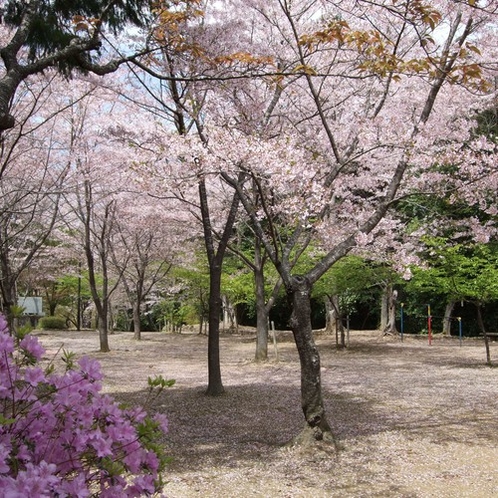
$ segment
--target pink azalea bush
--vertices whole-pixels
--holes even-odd
[[[143,408],[123,410],[110,396],[100,393],[102,374],[99,362],[85,357],[80,359],[76,368],[69,368],[62,374],[46,371],[38,365],[44,351],[36,337],[28,335],[17,344],[10,334],[4,317],[0,314],[0,487],[3,497],[87,497],[91,496],[114,497],[148,496],[156,492],[161,484],[160,475],[166,460],[161,447],[156,441],[168,430],[165,416],[148,417]]]

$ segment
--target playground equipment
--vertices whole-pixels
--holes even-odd
[[[430,347],[432,344],[432,318],[434,318],[431,313],[431,308],[430,304],[427,304],[427,321],[428,339],[428,343]],[[400,334],[401,342],[403,342],[404,328],[404,303],[400,303]],[[459,341],[461,347],[462,345],[463,336],[462,321],[462,317],[449,317],[448,320],[457,320],[459,329]]]

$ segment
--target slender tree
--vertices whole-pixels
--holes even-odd
[[[188,243],[181,238],[186,232],[183,226],[179,226],[176,214],[172,215],[173,206],[157,202],[153,203],[151,198],[146,206],[142,205],[136,206],[136,195],[119,198],[118,213],[116,222],[117,236],[112,239],[111,252],[112,261],[122,278],[122,282],[132,309],[134,338],[140,341],[141,337],[141,310],[146,299],[153,292],[158,292],[166,282],[166,278],[176,260],[175,252],[182,255],[187,251]],[[145,191],[142,196],[147,197]]]
[[[52,78],[48,75],[29,85],[23,83],[23,93],[12,104],[18,115],[19,121],[2,140],[0,150],[0,187],[1,191],[0,224],[0,286],[2,293],[2,309],[11,320],[11,307],[17,304],[17,284],[20,277],[32,265],[41,249],[45,246],[58,219],[60,198],[68,172],[67,165],[60,161],[58,154],[59,143],[55,131],[55,122],[46,119],[41,110],[53,97],[50,85]]]

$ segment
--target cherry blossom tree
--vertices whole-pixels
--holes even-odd
[[[4,135],[0,152],[0,187],[2,191],[0,260],[1,268],[2,309],[11,322],[11,307],[17,303],[17,284],[20,277],[33,263],[39,251],[45,246],[58,219],[58,209],[63,186],[68,173],[67,164],[58,157],[59,142],[54,132],[55,121],[45,119],[41,110],[54,96],[51,90],[51,74],[31,84],[24,83],[22,92],[12,106],[18,116],[18,124]]]
[[[144,191],[143,198],[147,200],[147,205],[135,203],[138,197],[120,198],[116,222],[117,234],[112,243],[111,251],[112,261],[122,276],[121,280],[131,305],[133,316],[134,339],[141,340],[141,308],[148,295],[152,292],[159,293],[167,282],[166,277],[174,264],[179,264],[189,249],[189,244],[185,237],[186,233],[184,221],[173,205],[148,197]]]
[[[310,297],[312,286],[335,262],[357,246],[368,247],[381,232],[395,234],[387,213],[400,197],[416,191],[423,172],[429,177],[435,158],[452,150],[443,146],[469,136],[469,109],[480,106],[492,97],[487,73],[493,54],[485,54],[487,30],[496,22],[490,2],[482,9],[465,3],[441,2],[429,5],[419,2],[343,2],[339,5],[314,2],[249,2],[256,12],[249,25],[271,25],[275,42],[268,47],[288,69],[304,73],[286,89],[270,120],[266,137],[246,139],[246,150],[253,150],[242,164],[245,172],[257,181],[266,200],[265,207],[257,209],[249,192],[231,174],[223,173],[224,179],[238,191],[241,200],[283,281],[293,310],[290,321],[301,359],[302,402],[306,423],[304,438],[327,439],[331,433],[325,413],[321,392],[319,353],[313,340],[310,318]],[[290,262],[293,251],[308,244],[312,237],[319,239],[326,251],[313,268],[301,275],[292,273]],[[295,139],[271,138],[271,132],[282,127],[282,114],[292,126]],[[278,216],[287,220],[288,233],[283,237],[274,221]],[[283,147],[286,140],[293,153]]]
[[[433,169],[436,162],[452,163],[476,176],[487,167],[486,177],[491,177],[494,148],[490,140],[472,137],[473,112],[488,108],[496,97],[491,84],[496,72],[496,47],[489,36],[497,22],[493,2],[467,2],[437,1],[429,5],[419,1],[344,1],[338,4],[313,0],[287,1],[229,0],[211,3],[210,15],[197,23],[195,11],[175,17],[159,16],[154,35],[158,56],[135,62],[142,71],[159,79],[163,84],[149,85],[153,117],[143,124],[129,112],[127,123],[114,112],[120,104],[102,100],[89,113],[79,110],[68,123],[66,158],[75,174],[73,196],[67,195],[85,228],[84,245],[90,267],[96,249],[104,274],[119,200],[119,191],[130,187],[123,169],[113,167],[131,163],[156,194],[172,191],[195,209],[203,227],[205,244],[212,272],[209,360],[209,392],[216,395],[223,391],[219,366],[219,281],[221,265],[236,218],[238,203],[243,205],[255,233],[284,283],[293,312],[290,321],[301,359],[302,402],[306,423],[304,438],[327,439],[332,435],[322,400],[319,355],[311,333],[310,298],[313,285],[338,260],[358,246],[368,251],[373,242],[395,237],[398,225],[391,218],[390,210],[403,197],[422,191],[434,180],[444,178],[444,172]],[[300,274],[292,268],[311,241],[321,246],[323,256]],[[133,147],[114,148],[112,129],[136,126]],[[81,116],[95,120],[83,129],[78,123]],[[85,26],[100,37],[101,31],[84,19]],[[113,125],[98,120],[103,116],[108,117],[113,109]],[[11,114],[5,112],[5,130],[11,125]],[[464,194],[469,198],[477,195],[467,188]],[[21,80],[9,88],[12,95]],[[213,215],[218,209],[228,217]],[[85,62],[88,71],[97,67]],[[173,122],[175,134],[167,131]],[[230,15],[244,11],[244,17]]]
[[[102,89],[97,90],[83,101],[78,101],[79,89],[75,86],[72,94],[65,97],[72,102],[61,120],[58,132],[63,146],[60,152],[65,156],[70,168],[70,178],[65,187],[64,204],[62,210],[62,217],[74,239],[74,247],[77,252],[83,252],[87,268],[90,289],[97,314],[101,351],[110,351],[108,339],[111,303],[111,295],[118,285],[121,275],[112,271],[111,251],[113,240],[117,233],[117,214],[120,193],[128,191],[129,179],[127,164],[133,157],[131,148],[116,148],[112,130],[121,119],[127,119],[124,114],[125,110]],[[95,87],[91,82],[80,81],[82,88]]]
[[[238,194],[231,192],[227,200],[225,185],[220,182],[216,169],[212,167],[202,150],[207,146],[208,139],[203,130],[203,102],[209,87],[191,82],[211,66],[203,62],[205,58],[214,63],[215,56],[206,51],[202,58],[198,56],[193,63],[189,55],[214,43],[214,33],[195,22],[198,15],[197,11],[188,11],[178,17],[178,25],[188,29],[189,22],[194,22],[194,28],[181,31],[186,34],[179,40],[176,32],[161,30],[161,23],[154,33],[155,41],[162,46],[151,64],[139,66],[146,72],[144,84],[150,97],[149,101],[142,99],[142,106],[161,119],[165,130],[164,123],[171,123],[178,135],[176,142],[178,149],[177,155],[170,153],[170,172],[174,178],[173,182],[159,182],[159,186],[165,189],[157,195],[163,195],[165,190],[188,204],[194,219],[200,222],[210,273],[208,332],[208,381],[207,394],[215,396],[222,394],[224,390],[221,376],[219,342],[220,319],[222,308],[221,281],[223,261],[236,219],[239,203]],[[171,133],[165,132],[163,137],[158,139],[171,145],[172,140]],[[146,83],[149,76],[156,78],[158,82],[151,85]],[[196,145],[189,150],[192,135]],[[154,178],[160,177],[160,169],[153,173]],[[149,174],[146,169],[143,174]]]
[[[264,127],[281,94],[281,86],[263,85],[264,100],[259,103],[264,112],[254,112],[253,108],[245,108],[249,96],[248,88],[260,87],[261,80],[251,81],[251,75],[262,70],[270,58],[261,55],[263,43],[258,49],[253,43],[250,53],[247,49],[250,35],[239,29],[242,24],[236,16],[227,16],[219,3],[213,2],[205,5],[204,18],[207,22],[190,30],[187,45],[193,49],[194,61],[164,50],[164,65],[145,68],[146,72],[161,81],[168,81],[169,93],[174,105],[165,105],[165,109],[172,113],[178,132],[182,135],[195,130],[201,144],[207,149],[213,138],[211,128],[205,126],[205,116],[215,113],[220,124],[230,127],[243,128],[245,133],[252,133],[259,128]],[[219,373],[218,333],[221,302],[220,289],[221,264],[226,250],[227,236],[232,229],[235,218],[235,208],[230,215],[223,229],[212,230],[205,180],[210,176],[203,174],[199,179],[199,196],[206,249],[211,269],[210,309],[209,370],[213,372],[209,385],[222,385]],[[241,258],[254,271],[257,305],[257,332],[256,360],[263,360],[267,357],[268,315],[281,284],[277,283],[271,297],[266,301],[263,269],[265,260],[264,251],[256,238],[254,258]],[[196,167],[208,171],[211,177],[218,167],[232,169],[238,157],[222,156],[223,151],[218,151],[214,156],[197,155],[194,159]],[[215,138],[217,144],[225,140],[228,147],[233,138],[229,133]],[[229,112],[235,108],[242,114],[232,121]],[[208,388],[208,392],[221,392],[220,388]],[[238,200],[235,196],[231,204],[234,208]],[[217,242],[216,252],[213,243],[213,235]],[[244,173],[240,175],[241,182],[246,177]],[[188,78],[197,82],[188,84]],[[227,107],[227,95],[230,101]],[[220,81],[228,82],[219,85]]]

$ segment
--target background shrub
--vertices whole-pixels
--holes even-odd
[[[45,330],[52,329],[61,330],[67,328],[65,319],[60,317],[54,316],[48,316],[42,317],[39,321],[39,327]]]

